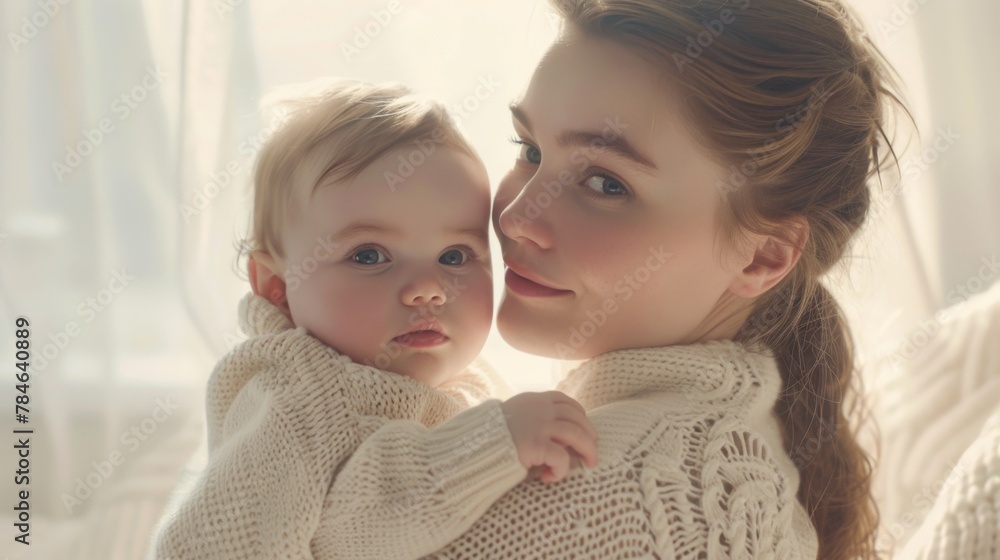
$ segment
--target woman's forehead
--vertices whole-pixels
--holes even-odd
[[[640,152],[648,154],[657,167],[668,166],[671,154],[688,154],[692,141],[686,130],[677,96],[663,70],[624,46],[603,38],[583,36],[554,43],[538,66],[524,94],[511,105],[516,108],[515,118],[537,135],[550,134],[554,137],[579,132],[603,135],[618,133]]]

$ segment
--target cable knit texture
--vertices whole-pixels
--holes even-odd
[[[806,511],[796,499],[800,475],[782,446],[781,429],[773,410],[782,382],[772,354],[766,350],[751,351],[733,341],[713,341],[695,345],[615,351],[594,358],[571,372],[559,388],[578,399],[587,409],[599,433],[599,465],[593,469],[575,471],[561,483],[547,485],[527,479],[494,503],[465,535],[429,558],[623,559],[627,558],[692,559],[816,559],[818,547],[817,536]]]
[[[899,558],[909,560],[1000,560],[1000,409],[997,409],[983,428],[980,435],[962,456],[955,468],[943,482],[941,492],[926,519]]]
[[[982,428],[1000,402],[1000,305],[1000,281],[996,281],[990,288],[937,312],[913,327],[902,339],[893,341],[892,351],[866,366],[866,382],[879,428],[881,444],[873,488],[881,519],[881,541],[898,552],[912,538],[930,511],[937,494],[964,453],[980,435]]]
[[[409,378],[355,363],[293,324],[264,298],[248,293],[239,304],[240,326],[250,337],[219,361],[207,385],[208,463],[195,488],[166,520],[153,546],[156,559],[234,559],[415,558],[438,549],[461,534],[501,495],[525,477],[526,471],[520,463],[497,399],[471,408],[467,407],[490,396],[490,383],[482,373],[470,367],[438,390]],[[323,518],[323,533],[316,537]]]

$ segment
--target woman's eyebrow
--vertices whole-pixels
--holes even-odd
[[[589,147],[596,150],[608,151],[610,156],[615,157],[633,165],[640,171],[648,173],[657,172],[658,168],[653,161],[638,150],[620,134],[608,134],[604,132],[582,131],[563,131],[557,138],[558,145],[562,148],[580,148]],[[510,104],[509,108],[514,118],[529,131],[532,131],[529,119],[521,106],[515,102]]]
[[[641,171],[650,172],[655,172],[659,169],[651,160],[636,149],[622,136],[616,136],[608,137],[601,133],[585,131],[563,131],[558,138],[558,143],[562,148],[579,147],[587,147],[600,151],[608,150],[611,156],[616,157],[634,165]]]
[[[522,124],[526,129],[531,130],[531,126],[529,120],[523,110],[520,106],[517,101],[509,103],[509,108],[514,118]]]

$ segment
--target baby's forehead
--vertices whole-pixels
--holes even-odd
[[[415,235],[467,230],[486,230],[488,226],[491,195],[488,176],[484,165],[479,159],[459,150],[442,149],[418,156],[405,147],[387,152],[352,178],[322,182],[301,205],[302,220],[315,224],[321,223],[342,228],[350,226],[370,224],[387,231],[395,229]]]
[[[343,183],[349,188],[373,189],[375,194],[404,196],[416,193],[426,198],[455,196],[489,190],[489,180],[485,166],[478,156],[458,147],[447,144],[433,145],[402,145],[386,151],[360,171],[352,180]]]

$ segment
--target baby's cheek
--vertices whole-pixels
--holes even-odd
[[[484,271],[467,280],[468,287],[456,302],[462,309],[463,321],[468,329],[485,340],[492,323],[493,307],[493,292],[492,279]]]
[[[387,299],[383,293],[381,297],[374,297],[362,286],[344,286],[344,289],[326,291],[322,299],[322,303],[317,302],[312,311],[313,317],[323,341],[343,353],[360,362],[373,358],[391,330],[385,322]]]

